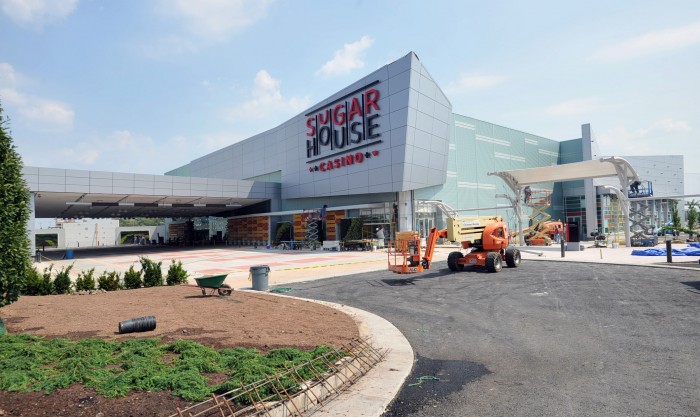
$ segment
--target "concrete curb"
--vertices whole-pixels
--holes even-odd
[[[323,304],[339,310],[349,315],[357,324],[360,336],[367,339],[374,348],[381,349],[388,349],[385,359],[377,365],[347,390],[319,410],[315,414],[343,417],[378,417],[382,415],[388,406],[395,397],[412,371],[414,360],[414,351],[406,338],[393,324],[379,316],[357,308],[324,301],[314,300],[267,292],[267,294]]]

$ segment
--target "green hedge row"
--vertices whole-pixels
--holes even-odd
[[[75,282],[71,281],[69,274],[74,265],[64,267],[54,273],[53,264],[46,268],[40,273],[35,267],[29,270],[23,295],[39,295],[66,294],[75,291],[91,291],[96,289],[110,291],[167,285],[171,286],[186,283],[189,275],[182,265],[181,261],[172,260],[164,281],[161,268],[162,262],[155,262],[145,257],[139,257],[141,270],[135,270],[133,265],[124,273],[123,278],[119,272],[114,271],[110,272],[105,271],[96,278],[94,268],[80,272]]]

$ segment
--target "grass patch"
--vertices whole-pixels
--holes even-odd
[[[262,379],[331,351],[330,347],[321,346],[312,351],[303,351],[287,348],[272,350],[267,354],[263,354],[254,349],[235,348],[218,350],[189,340],[180,340],[170,343],[164,343],[155,338],[108,341],[100,339],[86,339],[75,341],[64,339],[49,339],[23,334],[16,335],[6,334],[0,337],[0,390],[15,392],[43,391],[47,394],[75,383],[90,387],[106,397],[121,397],[134,390],[149,391],[170,391],[174,395],[189,401],[201,401],[210,397],[212,393],[221,393]],[[293,390],[293,381],[282,381],[285,386]],[[209,376],[216,377],[217,381],[210,381]]]

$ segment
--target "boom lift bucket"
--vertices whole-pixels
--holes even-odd
[[[388,269],[393,272],[403,274],[419,273],[424,271],[423,265],[421,265],[421,239],[418,231],[409,231],[405,232],[396,232],[396,241],[391,243],[388,253]]]

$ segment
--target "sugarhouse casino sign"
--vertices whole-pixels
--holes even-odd
[[[323,172],[347,166],[361,163],[365,160],[378,155],[380,151],[371,148],[382,142],[381,135],[377,132],[380,125],[379,91],[373,87],[380,82],[377,80],[330,103],[307,113],[306,128],[306,142],[307,162],[311,173],[319,171]]]

